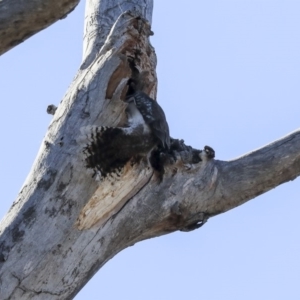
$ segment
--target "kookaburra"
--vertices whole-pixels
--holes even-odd
[[[169,129],[164,112],[157,102],[152,99],[142,91],[135,91],[127,95],[125,102],[129,104],[126,109],[127,123],[127,127],[104,127],[90,126],[82,128],[82,134],[80,140],[83,145],[84,161],[87,168],[92,169],[97,178],[102,177],[121,168],[133,157],[137,157],[146,156],[153,148],[159,148],[163,151],[168,151],[170,148],[170,142]]]

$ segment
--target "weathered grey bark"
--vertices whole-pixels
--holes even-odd
[[[66,17],[76,6],[79,2],[79,0],[62,0],[58,1],[48,0],[29,0],[25,1],[15,0],[2,0],[0,3],[0,35],[1,39],[0,48],[0,55],[4,53],[36,33],[52,24],[58,20]]]
[[[86,2],[83,47],[83,68],[89,66],[103,45],[112,25],[115,21],[117,16],[126,11],[129,10],[135,11],[139,13],[147,20],[151,23],[153,7],[153,1],[145,1],[145,2],[137,0],[125,1],[113,0],[115,1],[108,1],[90,0]]]
[[[132,74],[127,62],[127,57],[134,57],[139,69],[148,71],[147,93],[156,97],[155,53],[147,38],[151,34],[149,23],[139,17],[151,15],[152,1],[128,1],[123,3],[131,12],[122,13],[116,9],[111,17],[106,20],[105,28],[112,28],[108,37],[99,35],[94,41],[94,35],[89,33],[93,26],[87,25],[83,64],[66,95],[56,111],[33,167],[16,201],[0,224],[0,294],[2,299],[71,299],[106,262],[121,250],[141,240],[179,230],[192,230],[209,218],[233,208],[287,181],[292,180],[300,174],[300,131],[296,131],[285,138],[247,155],[229,162],[206,159],[198,163],[192,163],[187,152],[178,150],[176,162],[166,165],[163,181],[159,180],[146,159],[139,163],[126,165],[120,179],[114,179],[97,182],[89,176],[80,160],[79,146],[77,142],[81,127],[90,124],[112,126],[118,126],[124,122],[124,104],[120,100],[123,96],[126,83]],[[98,11],[103,6],[120,7],[114,1],[88,2],[95,8],[95,12],[86,11],[91,15],[107,15],[107,11]],[[98,20],[94,18],[86,18],[86,22]]]

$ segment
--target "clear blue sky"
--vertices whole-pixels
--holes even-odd
[[[182,1],[156,0],[153,18],[153,28],[155,35],[151,39],[158,56],[158,75],[159,79],[158,100],[165,110],[173,138],[182,138],[197,149],[210,144],[215,150],[217,159],[225,160],[232,159],[258,148],[285,135],[299,127],[300,93],[300,1],[278,0],[201,1],[197,0]],[[281,186],[261,196],[238,208],[212,219],[201,229],[190,233],[176,233],[140,243],[123,251],[106,264],[78,295],[75,300],[121,299],[136,300],[173,300],[190,299],[221,300],[300,299],[299,179]],[[46,112],[47,105],[59,103],[76,73],[81,60],[84,5],[83,1],[72,14],[0,57],[1,109],[2,145],[0,149],[0,159],[2,199],[0,209],[0,218],[9,209],[29,171],[51,118]]]

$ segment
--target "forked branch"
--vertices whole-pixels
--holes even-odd
[[[156,95],[156,60],[154,50],[148,40],[151,31],[149,22],[135,12],[126,12],[119,16],[101,48],[97,50],[96,44],[88,50],[82,67],[55,113],[34,165],[18,197],[0,225],[0,294],[3,299],[71,299],[106,262],[123,249],[139,241],[178,230],[187,231],[198,228],[209,218],[233,208],[287,181],[292,180],[300,174],[300,132],[296,131],[283,139],[230,162],[214,160],[208,147],[203,151],[193,149],[179,140],[172,140],[172,152],[164,161],[164,171],[163,178],[154,170],[146,157],[134,162],[130,161],[123,168],[120,176],[97,182],[87,172],[81,160],[80,148],[77,142],[81,128],[90,125],[115,127],[124,125],[126,120],[124,98],[127,82],[133,75],[132,61],[139,72],[147,71],[145,92],[154,99]]]

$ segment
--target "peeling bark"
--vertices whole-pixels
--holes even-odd
[[[32,169],[11,209],[0,224],[0,289],[1,299],[72,299],[85,284],[106,262],[123,249],[145,239],[181,230],[188,231],[199,228],[209,218],[229,210],[287,181],[292,180],[300,175],[300,130],[295,132],[280,140],[235,160],[226,162],[215,160],[205,151],[201,151],[185,145],[182,141],[173,140],[172,154],[166,158],[162,180],[154,171],[146,158],[135,164],[127,164],[120,177],[97,182],[86,172],[77,141],[81,127],[91,125],[116,127],[123,125],[126,118],[124,112],[124,92],[127,80],[134,74],[129,62],[133,59],[140,72],[146,71],[148,85],[144,89],[154,99],[156,94],[156,56],[148,38],[151,33],[149,16],[152,9],[152,1],[139,1],[124,1],[131,11],[120,13],[113,1],[89,2],[94,11],[87,10],[89,16],[97,16],[95,25],[86,24],[85,51],[82,66],[61,103],[55,113]],[[101,5],[110,5],[113,12],[107,20],[106,27],[101,22]],[[94,26],[104,26],[96,37],[92,34]]]

